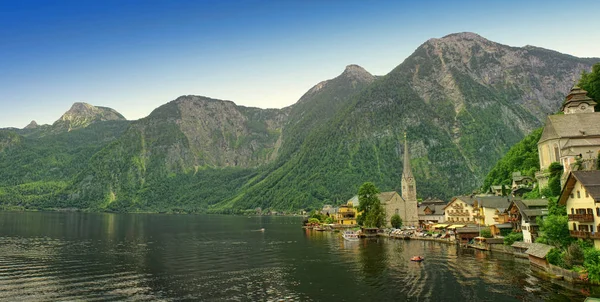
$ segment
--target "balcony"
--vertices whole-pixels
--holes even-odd
[[[594,218],[593,214],[569,214],[568,217],[569,221],[588,222],[594,222]]]
[[[592,233],[585,231],[578,231],[570,230],[570,234],[572,238],[573,237],[585,239],[590,238],[590,234]]]

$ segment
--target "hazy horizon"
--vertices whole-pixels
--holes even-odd
[[[42,1],[20,1],[0,3],[0,38],[3,42],[0,53],[0,127],[25,127],[32,119],[41,124],[51,124],[76,102],[85,102],[93,105],[113,108],[132,121],[146,116],[154,109],[182,95],[197,95],[232,101],[241,106],[265,108],[282,108],[293,104],[307,91],[319,82],[336,77],[350,64],[360,65],[374,75],[384,75],[397,66],[426,40],[460,32],[474,32],[492,41],[518,47],[533,45],[580,57],[600,57],[600,33],[592,29],[600,27],[600,21],[594,15],[600,3],[589,1],[563,3],[556,1],[482,3],[475,1],[456,3],[433,1],[425,3],[384,2],[370,3],[358,1],[305,2],[295,1],[277,2],[247,1],[222,2],[113,1],[91,2],[65,1],[50,4]]]

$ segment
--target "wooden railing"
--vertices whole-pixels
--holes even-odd
[[[578,231],[570,230],[570,233],[571,237],[581,238],[585,239],[590,238],[590,232],[584,231]]]
[[[593,214],[568,214],[568,217],[569,221],[588,222],[594,222],[594,218]]]

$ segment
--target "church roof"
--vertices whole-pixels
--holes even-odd
[[[378,193],[379,200],[380,198],[381,203],[386,203],[390,201],[394,196],[395,195],[401,196],[395,191],[390,191],[392,192],[383,192],[379,194]]]
[[[552,139],[561,138],[591,136],[600,136],[600,112],[591,112],[589,113],[568,114],[552,115],[548,116],[542,135],[539,141],[539,143]]]

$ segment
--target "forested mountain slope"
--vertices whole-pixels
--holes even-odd
[[[341,202],[351,198],[364,181],[373,181],[382,191],[399,190],[404,138],[407,134],[419,197],[447,198],[453,195],[468,193],[482,184],[486,174],[510,147],[541,125],[546,115],[556,110],[583,70],[589,70],[598,59],[584,59],[530,46],[519,48],[495,43],[472,33],[460,33],[426,41],[409,57],[385,76],[375,77],[357,65],[350,65],[336,78],[317,84],[294,105],[281,109],[262,109],[239,106],[231,102],[196,96],[183,96],[156,109],[148,117],[132,122],[123,121],[122,116],[110,109],[79,104],[54,124],[0,131],[0,166],[2,170],[17,170],[0,182],[0,202],[10,205],[27,203],[34,207],[60,207],[123,211],[228,212],[259,207],[286,210],[320,207],[325,200]],[[51,184],[37,196],[34,189],[24,199],[18,188],[32,184],[36,186]],[[28,154],[18,150],[33,150],[31,159],[18,154]]]

